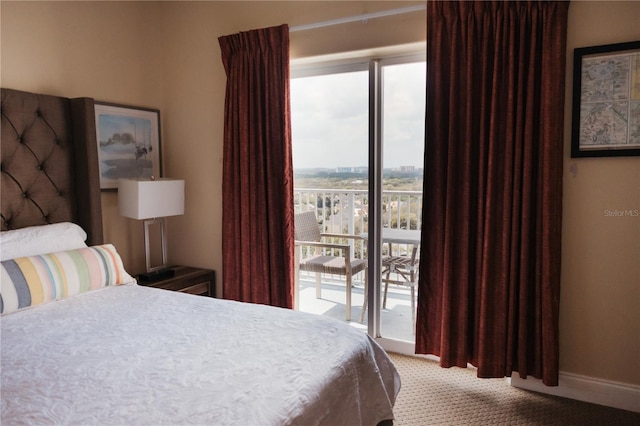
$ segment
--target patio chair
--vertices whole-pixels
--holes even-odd
[[[416,296],[415,291],[417,287],[417,282],[419,263],[419,258],[417,255],[417,246],[413,246],[410,256],[402,255],[391,255],[382,257],[382,270],[381,274],[384,285],[383,300],[383,309],[386,309],[388,286],[391,285],[405,286],[410,288],[410,297],[413,331],[415,335]],[[392,273],[395,274],[395,279],[390,278]],[[391,246],[389,251],[391,254]]]
[[[383,300],[383,309],[386,309],[388,288],[389,284],[402,286],[406,286],[410,288],[410,298],[411,304],[413,333],[415,334],[416,299],[415,290],[417,287],[417,282],[419,259],[417,256],[417,247],[413,247],[411,256],[383,256],[382,261],[381,281],[384,283]],[[364,301],[361,313],[360,322],[363,322],[367,307],[368,287],[365,285]],[[392,272],[398,275],[396,279],[391,279]]]
[[[345,234],[321,233],[315,212],[310,211],[295,214],[295,246],[306,246],[312,248],[308,253],[297,262],[299,269],[295,277],[299,277],[299,271],[312,272],[316,274],[316,298],[321,298],[321,274],[333,274],[346,276],[346,320],[351,321],[351,305],[352,277],[364,270],[365,288],[367,284],[367,259],[351,259],[350,245],[321,241],[325,237],[335,237],[343,239],[361,239],[360,236]],[[337,256],[321,254],[323,248],[340,250],[341,255]],[[299,249],[295,251],[297,257]]]

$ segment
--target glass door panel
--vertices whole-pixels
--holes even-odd
[[[291,97],[295,212],[314,211],[319,225],[323,233],[358,236],[367,231],[368,199],[367,188],[368,136],[368,71],[361,66],[361,70],[315,75],[291,79]],[[299,310],[333,317],[344,321],[347,317],[347,298],[346,277],[338,274],[318,274],[300,271],[297,298]],[[351,324],[366,331],[366,317],[360,322],[364,301],[364,271],[353,276],[351,288]],[[342,237],[325,237],[324,242],[350,244],[349,254],[351,259],[366,259],[366,241]],[[297,248],[299,256],[303,257],[312,254],[310,247]],[[332,256],[343,255],[340,251],[326,249],[321,254]]]
[[[417,296],[417,281],[421,219],[424,144],[426,65],[424,61],[404,63],[381,62],[382,78],[382,153],[383,172],[382,193],[382,268],[380,273],[381,283],[381,335],[386,338],[415,342],[414,326]]]

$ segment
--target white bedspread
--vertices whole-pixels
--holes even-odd
[[[1,369],[2,424],[135,425],[203,424],[210,425],[374,425],[383,420],[392,418],[392,407],[400,387],[399,375],[384,351],[364,333],[336,320],[288,310],[208,298],[132,285],[94,291],[66,300],[3,316],[1,320]]]

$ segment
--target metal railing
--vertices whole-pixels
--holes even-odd
[[[296,212],[307,211],[315,211],[322,232],[340,234],[358,235],[368,232],[368,192],[361,190],[335,189],[318,189],[294,188],[294,203]],[[421,229],[421,217],[423,197],[421,191],[383,191],[382,198],[382,217],[383,227],[395,229],[408,229],[417,230]],[[365,258],[367,247],[365,240],[350,240],[338,238],[334,238],[332,242],[337,243],[351,243],[351,258]],[[394,245],[393,250],[408,253],[410,249],[407,245]],[[383,256],[388,249],[385,244],[383,248]]]

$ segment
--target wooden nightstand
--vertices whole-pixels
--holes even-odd
[[[137,280],[140,285],[193,294],[206,296],[215,297],[215,290],[216,286],[215,279],[215,271],[211,270],[184,266],[174,266],[170,268],[175,272],[173,277],[162,279],[155,281],[147,281]]]

